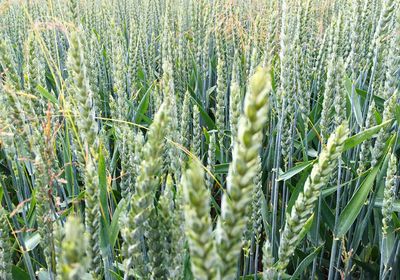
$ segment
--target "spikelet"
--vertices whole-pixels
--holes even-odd
[[[312,74],[316,76],[316,80],[315,85],[316,89],[315,91],[319,93],[322,90],[323,86],[323,79],[326,74],[325,65],[326,67],[327,59],[328,38],[328,34],[331,34],[326,32],[323,37],[318,43],[319,43],[319,47],[318,52],[313,70],[315,72]]]
[[[189,92],[186,91],[184,95],[182,113],[181,119],[182,121],[180,128],[180,133],[181,143],[183,147],[189,150],[190,149],[191,139],[190,129],[191,123],[192,118],[190,110],[190,96]],[[187,154],[182,151],[181,158],[181,159],[185,159]]]
[[[136,173],[135,163],[131,159],[135,154],[135,149],[134,149],[136,142],[135,135],[132,127],[126,124],[121,124],[119,128],[120,142],[119,140],[120,147],[121,169],[121,182],[120,184],[122,197],[128,199],[132,193],[132,189],[134,180]]]
[[[396,183],[396,177],[397,159],[395,155],[396,154],[392,154],[389,161],[386,178],[384,192],[382,207],[382,216],[383,214],[382,223],[382,231],[384,236],[387,236],[390,223],[392,219],[392,208],[396,195],[395,191]]]
[[[392,39],[390,40],[389,49],[385,64],[385,80],[383,93],[383,97],[386,99],[390,98],[391,95],[395,93],[395,92],[399,87],[398,71],[400,64],[400,59],[398,55],[400,48],[400,37],[398,33],[400,29],[400,10],[397,8],[397,18],[395,24],[395,29],[392,35]]]
[[[237,139],[238,121],[240,116],[241,108],[241,99],[239,82],[237,76],[238,67],[235,63],[233,66],[232,75],[232,80],[230,90],[230,101],[229,106],[230,104],[229,111],[230,120],[231,142],[232,147],[234,143],[234,139]]]
[[[123,40],[121,40],[122,35],[119,30],[115,30],[115,34],[113,42],[113,61],[114,65],[113,70],[113,83],[114,81],[113,89],[116,100],[111,104],[112,114],[113,117],[120,120],[124,120],[127,118],[129,111],[127,93],[126,95],[127,85],[127,78],[126,74],[127,70],[126,59],[124,44]]]
[[[86,253],[88,246],[88,242],[86,234],[84,232],[84,227],[78,217],[72,215],[68,217],[68,218],[64,228],[63,239],[61,246],[61,253],[59,257],[60,265],[59,263],[60,270],[57,279],[66,280],[74,280],[81,279],[86,276],[87,277],[86,271],[89,267],[89,259]]]
[[[43,56],[38,46],[34,36],[29,36],[27,41],[26,52],[26,59],[25,63],[27,71],[27,87],[30,93],[35,95],[39,98],[33,99],[35,110],[37,114],[41,114],[43,112],[44,108],[43,100],[41,100],[36,88],[39,86],[45,87],[45,68],[44,62],[42,56]]]
[[[164,191],[164,195],[161,196],[157,203],[156,207],[152,208],[150,216],[148,218],[148,224],[149,228],[145,236],[148,249],[149,265],[148,265],[152,280],[153,279],[169,279],[169,272],[171,257],[169,256],[170,250],[170,246],[169,239],[170,241],[171,220],[170,213],[166,213],[167,210],[172,202],[172,192],[171,190],[173,182],[170,174],[168,174]]]
[[[371,44],[369,46],[369,51],[368,55],[371,62],[372,62],[372,66],[370,86],[370,90],[375,91],[384,83],[385,76],[387,71],[386,71],[383,57],[387,56],[389,44],[385,44],[386,37],[390,34],[393,27],[393,22],[398,4],[396,0],[384,0],[380,9],[379,19],[376,26]]]
[[[358,164],[357,174],[360,175],[365,171],[371,158],[371,153],[372,141],[373,140],[369,139],[362,142],[361,145]],[[369,106],[365,125],[365,129],[367,129],[375,125],[375,121],[374,119],[375,103],[373,99],[371,103]]]
[[[172,269],[172,259],[170,255],[171,253],[172,241],[171,243],[172,231],[172,227],[174,208],[173,180],[171,174],[168,174],[166,179],[165,186],[164,190],[162,192],[158,201],[157,218],[160,224],[160,230],[164,242],[163,247],[164,260],[162,260],[169,276]]]
[[[35,167],[38,174],[35,182],[37,190],[36,193],[36,199],[38,202],[36,206],[36,214],[38,226],[38,231],[42,239],[47,241],[41,243],[44,253],[47,265],[48,265],[49,269],[54,269],[50,266],[52,266],[52,262],[54,246],[53,241],[52,217],[51,208],[50,209],[51,201],[51,197],[49,196],[49,192],[51,184],[50,182],[49,172],[51,172],[51,167],[47,163],[50,158],[43,157],[39,152],[35,158]]]
[[[298,80],[300,84],[298,85],[300,93],[299,103],[299,107],[305,127],[306,132],[308,129],[308,117],[310,110],[311,96],[312,70],[315,57],[314,51],[316,38],[314,38],[316,26],[315,21],[315,13],[312,1],[311,0],[301,1],[301,7],[299,15],[299,36],[298,40],[300,41],[297,47],[300,54],[300,58],[298,67],[300,67]]]
[[[171,263],[171,267],[169,273],[170,279],[178,279],[182,276],[184,265],[183,265],[186,254],[185,244],[186,242],[186,235],[181,233],[185,231],[184,205],[184,200],[183,196],[182,185],[178,184],[176,187],[175,198],[174,203],[174,207],[171,231],[171,241],[170,256],[172,260]]]
[[[130,157],[130,161],[131,177],[130,175],[131,188],[136,185],[137,175],[139,174],[140,166],[142,160],[143,154],[142,149],[145,143],[145,140],[143,134],[139,129],[136,134],[134,145],[133,147],[131,146],[129,151]],[[131,192],[133,193],[134,190],[132,188]]]
[[[0,80],[1,81],[4,79],[11,86],[17,89],[20,89],[20,79],[17,71],[17,67],[16,63],[14,59],[13,52],[11,47],[11,43],[8,38],[0,38],[0,64],[1,68],[5,73],[1,73]]]
[[[308,219],[309,219],[313,211],[315,201],[318,199],[321,189],[328,181],[337,164],[343,150],[344,142],[347,138],[349,132],[346,124],[343,124],[336,129],[335,133],[331,135],[326,146],[323,149],[316,164],[314,164],[312,171],[305,183],[303,192],[300,193],[292,209],[290,214],[287,214],[285,225],[282,233],[279,251],[279,260],[277,266],[278,271],[283,274],[297,245],[299,233]]]
[[[185,34],[184,33],[184,11],[178,11],[177,34],[176,33],[177,39],[176,62],[177,67],[175,73],[176,77],[175,82],[176,80],[176,88],[180,95],[182,101],[185,97],[185,91],[187,79],[187,69],[186,50],[187,52],[186,45],[186,41],[184,38]],[[183,121],[183,116],[184,112],[182,112],[182,116],[181,120]],[[181,9],[184,9],[184,6],[180,6]]]
[[[184,256],[185,256],[184,247],[185,238],[183,233],[184,229],[184,220],[182,208],[182,196],[181,189],[178,185],[174,197],[172,176],[168,174],[165,189],[159,201],[160,208],[159,215],[162,230],[164,234],[164,259],[163,261],[168,271],[168,279],[179,279],[182,277]]]
[[[262,165],[261,158],[259,155],[257,158],[257,174],[254,178],[254,187],[252,197],[252,212],[251,216],[252,226],[254,232],[256,243],[260,242],[260,239],[262,231],[262,201],[264,194],[263,195],[262,184]]]
[[[261,146],[260,136],[267,119],[267,97],[271,87],[271,83],[269,72],[265,69],[258,69],[250,79],[249,90],[246,96],[243,113],[240,118],[238,129],[238,137],[235,142],[233,153],[233,160],[229,168],[227,193],[223,196],[221,208],[221,216],[218,222],[217,250],[219,258],[218,261],[218,276],[222,279],[234,279],[236,276],[236,264],[241,248],[241,238],[250,214],[249,207],[254,186],[253,180],[256,175],[257,169],[257,158],[259,150]]]
[[[167,279],[169,271],[167,266],[169,258],[167,250],[167,233],[164,229],[165,225],[161,223],[163,219],[159,218],[158,209],[153,208],[147,221],[149,230],[148,228],[145,235],[147,243],[148,251],[147,250],[149,261],[148,265],[152,280],[153,279]]]
[[[278,27],[279,20],[278,19],[279,14],[277,9],[273,8],[271,12],[269,8],[269,12],[272,14],[267,18],[267,41],[265,45],[265,49],[263,59],[263,66],[270,65],[272,62],[273,58],[276,54],[277,50],[277,44],[275,40],[275,38],[279,28]]]
[[[93,105],[96,111],[99,113],[103,110],[104,105],[102,102],[102,97],[100,93],[100,89],[101,85],[98,80],[99,70],[99,62],[97,58],[100,54],[99,48],[96,36],[93,34],[89,34],[89,38],[83,42],[84,44],[84,48],[85,64],[87,71],[87,75],[89,83],[90,88],[93,95]]]
[[[134,129],[127,125],[122,127],[125,131],[126,138],[120,140],[123,140],[122,144],[124,144],[123,154],[121,156],[121,171],[122,175],[120,187],[121,187],[121,196],[129,201],[131,196],[134,192],[134,187],[136,184],[136,179],[139,172],[140,164],[142,155],[141,150],[144,144],[144,140],[143,133],[139,130],[135,133]]]
[[[75,0],[69,0],[67,3],[68,10],[67,11],[67,16],[72,20],[75,22],[77,21],[79,14],[79,1]]]
[[[125,273],[124,275],[124,279],[128,279],[130,275],[129,271],[133,264],[135,264],[134,270],[136,275],[145,275],[145,268],[144,261],[142,257],[141,247],[142,245],[141,240],[142,236],[136,228],[135,230],[134,218],[131,217],[136,213],[132,209],[129,211],[129,215],[123,214],[119,221],[121,230],[121,235],[124,242],[122,248],[122,254],[124,258],[123,263]]]
[[[193,138],[192,145],[191,149],[195,156],[199,158],[200,160],[202,153],[201,155],[202,139],[203,137],[200,114],[199,108],[195,104],[193,107]]]
[[[56,221],[53,225],[54,246],[55,262],[56,266],[55,268],[56,278],[57,280],[61,280],[62,278],[62,251],[62,244],[64,237],[64,231],[61,225],[61,223]]]
[[[263,279],[266,280],[270,280],[275,279],[276,273],[274,266],[273,268],[274,260],[274,259],[272,255],[271,246],[269,241],[268,238],[265,242],[262,251],[263,249],[263,256],[262,260],[263,264]]]
[[[149,233],[150,227],[148,219],[153,211],[153,205],[154,195],[160,182],[160,175],[162,168],[162,159],[164,138],[166,135],[166,129],[168,122],[168,116],[166,110],[168,104],[163,104],[155,116],[154,120],[149,129],[147,141],[143,148],[142,155],[142,159],[137,180],[135,193],[132,197],[130,203],[131,208],[126,218],[126,222],[121,225],[121,230],[126,254],[125,259],[125,278],[127,279],[129,275],[129,269],[133,264],[135,273],[141,277],[147,276],[147,271],[146,264],[143,257],[142,250],[142,239]],[[153,254],[158,253],[153,251]]]
[[[173,77],[173,72],[171,63],[167,59],[167,61],[163,63],[163,82],[162,84],[164,96],[165,99],[168,99],[169,108],[168,109],[169,114],[168,133],[168,138],[173,142],[169,142],[166,146],[166,150],[168,159],[168,169],[169,173],[174,174],[175,179],[178,180],[180,177],[180,163],[179,165],[180,152],[177,146],[177,144],[181,143],[180,134],[178,133],[179,129],[178,120],[177,99],[175,95],[175,89]]]
[[[294,123],[295,99],[295,85],[296,87],[295,77],[293,69],[297,69],[294,64],[295,59],[293,56],[296,39],[295,24],[296,24],[294,12],[296,7],[288,4],[289,1],[286,0],[282,2],[281,30],[280,43],[281,47],[279,57],[280,55],[280,86],[278,92],[277,108],[281,124],[281,137],[282,141],[281,146],[283,159],[286,167],[288,163],[292,147],[293,134],[292,132]]]
[[[168,247],[166,246],[167,238],[167,233],[160,217],[159,208],[151,207],[150,215],[146,221],[147,225],[147,229],[145,232],[146,243],[148,248],[149,266],[149,270],[153,279],[168,279],[168,266],[167,268],[168,251],[167,253]],[[166,130],[168,134],[168,127],[170,127],[171,118],[170,109],[171,103],[167,103],[171,100],[166,97],[167,104],[165,112],[166,111],[170,113],[167,116],[168,121],[165,127],[161,127],[160,129]],[[157,180],[159,185],[160,181],[161,171],[160,171],[157,177],[153,178],[154,182],[153,193],[158,191]],[[161,141],[160,148],[167,148],[165,147]],[[171,183],[168,179],[169,185]]]
[[[210,195],[204,183],[204,172],[197,160],[193,160],[190,165],[190,166],[183,175],[182,184],[184,192],[185,204],[185,223],[186,235],[188,240],[191,259],[191,266],[194,278],[197,279],[206,280],[216,279],[215,268],[215,247],[211,237],[212,233],[212,224],[210,214],[210,207],[209,203],[210,199]]]
[[[333,103],[334,109],[334,113],[335,111],[333,125],[336,127],[340,125],[343,121],[345,121],[347,116],[346,107],[347,99],[346,92],[343,81],[345,80],[345,73],[343,59],[340,58],[336,63],[337,63],[337,78],[335,86],[334,105]]]
[[[257,169],[256,174],[253,181],[254,187],[252,191],[250,215],[251,215],[247,222],[245,231],[243,235],[243,245],[245,253],[251,249],[251,245],[253,238],[257,245],[260,241],[262,230],[262,199],[263,195],[262,186],[262,165],[260,156],[257,156]],[[252,251],[249,252],[252,253]]]
[[[260,18],[261,17],[257,16],[254,21],[251,32],[249,38],[249,42],[252,42],[251,47],[250,57],[248,65],[249,66],[248,70],[249,76],[253,75],[257,65],[259,64],[259,40],[257,40],[257,36],[258,36],[260,32],[259,29],[260,22]]]
[[[338,38],[340,34],[340,30],[341,18],[339,17],[337,21],[332,24],[332,36],[329,47],[329,61],[324,91],[320,125],[321,129],[321,135],[323,138],[323,144],[327,138],[327,137],[332,131],[333,127],[340,125],[342,119],[344,119],[346,115],[345,109],[346,105],[345,98],[342,97],[345,92],[343,85],[344,76],[343,61],[339,59],[338,53]],[[335,112],[335,115],[332,113]]]
[[[1,137],[4,144],[5,150],[7,152],[11,155],[15,152],[17,146],[21,151],[26,150],[27,143],[26,142],[28,134],[26,128],[26,116],[18,96],[13,88],[7,84],[5,85],[0,84],[0,99],[1,97],[0,108],[2,113],[5,117],[1,119]]]
[[[136,27],[134,22],[132,21],[130,25],[130,33],[129,40],[128,53],[129,51],[128,60],[128,80],[130,84],[131,88],[133,86],[132,93],[136,87],[136,83],[138,66],[138,53],[139,49],[137,45],[138,43],[138,39]]]
[[[217,43],[217,56],[218,60],[217,67],[217,79],[216,100],[215,117],[216,121],[216,125],[218,129],[218,135],[219,145],[222,149],[224,141],[225,119],[225,99],[227,87],[226,83],[227,83],[226,59],[225,54],[224,36],[218,32],[216,37]]]
[[[211,189],[212,189],[213,185],[213,176],[210,174],[214,174],[215,169],[216,157],[216,149],[217,145],[216,140],[216,134],[213,130],[211,133],[210,131],[209,142],[208,150],[207,163],[207,167],[208,171],[206,174],[206,186]]]
[[[354,15],[350,23],[350,52],[346,62],[346,68],[350,69],[351,73],[351,77],[354,81],[356,79],[356,75],[360,67],[361,53],[360,49],[362,42],[361,38],[362,38],[364,30],[361,29],[362,23],[361,18],[362,20],[362,8],[361,1],[357,0],[352,2],[351,10]]]
[[[94,163],[92,159],[88,159],[86,163],[85,168],[85,187],[86,191],[85,196],[85,224],[86,232],[88,235],[89,241],[89,245],[87,253],[91,260],[90,264],[90,268],[92,273],[95,277],[100,274],[102,265],[102,260],[100,252],[100,227],[101,217],[99,201],[99,186],[97,170]]]
[[[98,145],[97,133],[98,131],[93,104],[93,97],[88,82],[82,45],[79,32],[73,32],[70,37],[70,47],[68,59],[69,75],[69,90],[70,98],[69,102],[72,104],[76,103],[74,110],[77,116],[74,120],[79,131],[80,140],[83,144],[85,165],[84,170],[85,192],[85,225],[89,240],[89,245],[87,255],[91,258],[90,265],[90,270],[94,277],[97,277],[100,273],[102,265],[100,250],[100,222],[101,216],[99,204],[99,194],[97,170],[97,165],[95,161],[97,159]]]
[[[69,78],[69,84],[70,104],[77,104],[74,107],[74,112],[76,115],[76,125],[79,130],[80,138],[84,145],[84,149],[96,155],[97,151],[97,143],[96,139],[98,127],[95,119],[95,112],[93,106],[93,95],[89,87],[84,59],[83,49],[80,36],[78,32],[73,32],[70,37],[70,42],[71,46],[69,52],[68,60]]]
[[[9,280],[13,279],[11,272],[12,263],[11,254],[12,254],[11,247],[9,240],[9,225],[7,219],[7,213],[4,208],[0,208],[0,279]],[[0,207],[2,207],[1,204]]]
[[[381,129],[378,133],[372,152],[372,156],[371,165],[372,167],[376,166],[376,165],[383,154],[384,150],[384,146],[386,142],[390,135],[389,131],[387,130],[390,128],[384,127],[386,128],[381,128]],[[382,121],[384,122],[389,120],[393,118],[394,114],[395,107],[397,102],[397,92],[395,92],[389,99],[385,101]]]

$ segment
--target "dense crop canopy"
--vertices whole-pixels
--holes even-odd
[[[54,0],[0,0],[0,280],[157,279],[197,280],[274,279],[400,279],[400,202],[399,197],[400,111],[400,0]]]

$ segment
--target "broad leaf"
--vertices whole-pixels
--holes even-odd
[[[316,258],[323,247],[323,245],[321,245],[318,247],[311,253],[305,258],[304,258],[298,266],[293,274],[290,279],[293,280],[298,279],[298,278],[304,271],[313,261]]]
[[[136,110],[135,118],[134,119],[135,123],[140,123],[145,116],[146,111],[147,112],[149,105],[150,98],[150,94],[152,87],[153,86],[150,86],[143,96]]]
[[[57,98],[46,90],[46,89],[39,85],[37,85],[36,89],[44,98],[48,100],[52,103],[56,105],[57,103],[58,105],[58,101]]]
[[[114,248],[115,244],[117,240],[119,231],[120,231],[119,222],[120,216],[126,208],[126,205],[124,197],[119,203],[113,215],[110,227],[109,228],[109,233],[111,248]]]
[[[311,166],[314,162],[315,164],[315,160],[310,160],[312,161],[303,162],[290,169],[279,176],[278,181],[285,181],[291,178],[299,173],[304,170]]]
[[[377,165],[371,170],[359,188],[353,196],[342,212],[339,219],[336,235],[338,238],[342,238],[347,232],[350,228],[356,219],[361,210],[365,203],[369,193],[374,183],[376,177],[379,171],[380,167],[381,166]]]
[[[30,251],[36,248],[40,242],[41,238],[38,232],[35,232],[35,233],[28,235],[26,239],[25,240],[26,251]]]
[[[371,138],[376,134],[383,128],[390,124],[393,120],[388,120],[378,125],[365,130],[347,139],[346,140],[344,144],[344,151],[346,151],[350,149],[355,147],[364,141]]]

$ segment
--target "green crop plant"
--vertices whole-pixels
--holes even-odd
[[[123,280],[150,279],[214,279],[218,280],[277,279],[378,279],[383,280],[400,279],[400,199],[399,195],[400,117],[400,2],[396,0],[112,0],[0,0],[0,279],[43,280],[70,279]]]

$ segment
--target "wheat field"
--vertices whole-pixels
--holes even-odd
[[[75,280],[182,279],[186,280],[363,279],[400,279],[400,200],[399,196],[400,118],[400,0],[0,0],[0,280]]]

